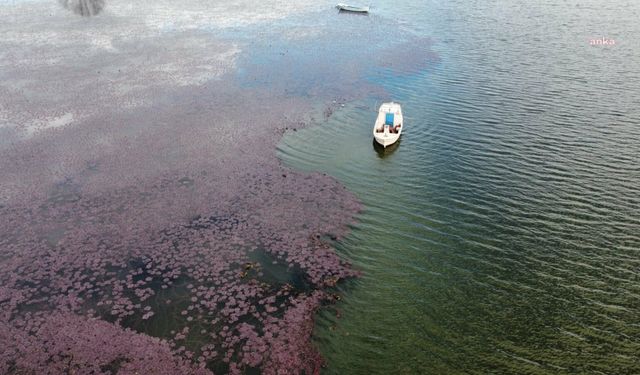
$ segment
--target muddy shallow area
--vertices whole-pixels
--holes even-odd
[[[260,13],[243,2],[230,4],[237,12],[227,17],[223,6],[143,2],[135,8],[116,2],[101,3],[101,11],[84,18],[56,2],[15,2],[0,5],[4,9],[0,98],[0,348],[0,373],[155,373],[318,372],[323,360],[311,343],[314,312],[337,297],[331,287],[359,273],[335,253],[331,243],[342,238],[361,206],[355,197],[333,179],[320,173],[307,174],[284,168],[275,156],[275,145],[283,134],[331,116],[332,109],[351,98],[372,94],[384,97],[384,91],[364,79],[387,55],[390,64],[395,62],[388,43],[354,53],[349,43],[334,43],[329,25],[336,21],[344,27],[373,27],[372,19],[329,19],[337,15],[312,3]],[[433,57],[426,46],[402,63],[409,68]],[[370,40],[382,40],[385,30],[377,27],[366,34]],[[380,50],[379,58],[368,59],[373,50]]]

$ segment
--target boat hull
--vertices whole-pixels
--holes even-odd
[[[400,137],[400,133],[396,134],[390,134],[384,135],[374,134],[374,138],[378,144],[379,144],[386,148],[386,147],[391,145],[398,141]]]
[[[402,110],[400,104],[391,102],[381,104],[373,130],[373,135],[376,142],[385,148],[397,142],[401,135],[404,128]],[[396,129],[397,130],[393,132],[391,128]]]

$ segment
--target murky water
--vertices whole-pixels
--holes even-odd
[[[592,1],[538,2],[427,1],[418,6],[411,2],[380,2],[373,8],[376,15],[400,20],[403,27],[433,39],[439,62],[407,75],[389,65],[369,73],[369,83],[381,86],[389,95],[372,95],[345,105],[325,120],[318,116],[318,126],[286,135],[278,150],[286,164],[306,170],[319,170],[335,176],[361,199],[366,207],[351,235],[338,246],[341,253],[365,273],[362,278],[341,287],[344,297],[337,309],[321,312],[316,333],[317,341],[328,360],[327,373],[525,373],[532,374],[587,373],[640,373],[640,134],[640,53],[637,3]],[[406,126],[400,144],[384,151],[372,145],[371,130],[378,104],[389,97],[403,104]],[[615,45],[590,45],[591,38],[615,39]]]

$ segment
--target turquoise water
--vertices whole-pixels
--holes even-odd
[[[640,116],[640,88],[639,3],[627,1],[536,1],[487,1],[425,2],[418,7],[409,1],[375,3],[369,21],[354,21],[351,28],[374,20],[393,21],[400,30],[433,39],[432,48],[440,58],[416,71],[400,71],[389,65],[369,68],[361,78],[389,95],[369,94],[347,102],[326,119],[318,115],[315,126],[286,134],[277,152],[285,164],[304,170],[329,172],[347,186],[366,205],[350,235],[339,244],[339,252],[363,272],[363,278],[341,285],[343,300],[335,308],[321,311],[315,339],[327,361],[327,374],[410,373],[591,373],[628,374],[640,372]],[[406,119],[402,140],[397,146],[382,151],[372,143],[371,130],[377,106],[389,96],[402,104]],[[588,40],[603,37],[616,40],[615,46],[591,46]]]

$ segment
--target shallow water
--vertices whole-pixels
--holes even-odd
[[[334,297],[323,291],[338,280],[357,275],[321,238],[341,237],[361,205],[339,182],[323,174],[304,174],[281,166],[274,149],[285,129],[304,126],[315,103],[307,97],[286,94],[267,85],[252,88],[236,72],[255,39],[268,51],[268,41],[258,35],[269,20],[277,25],[313,11],[317,5],[300,2],[294,7],[272,2],[267,13],[240,0],[208,7],[200,2],[139,2],[134,5],[110,1],[100,13],[87,18],[70,11],[60,4],[43,1],[14,1],[1,4],[0,79],[0,342],[0,373],[107,373],[192,374],[293,371],[317,372],[323,361],[311,342],[314,311]],[[269,75],[269,66],[244,69],[254,75]]]
[[[327,119],[317,118],[317,126],[287,134],[279,146],[279,155],[286,164],[305,170],[320,170],[338,178],[363,201],[365,208],[351,234],[339,246],[339,251],[365,274],[359,280],[340,286],[345,298],[335,309],[321,312],[316,333],[317,342],[328,361],[327,373],[640,373],[640,322],[640,284],[638,280],[640,240],[640,51],[638,39],[640,6],[632,2],[569,1],[565,2],[478,1],[426,2],[417,7],[410,2],[376,3],[372,12],[377,16],[399,20],[401,27],[434,40],[433,48],[440,61],[410,73],[386,65],[368,72],[368,83],[381,86],[387,95],[373,94],[340,107]],[[371,130],[377,106],[389,97],[403,104],[406,125],[400,144],[382,151],[372,143]],[[615,46],[591,46],[588,40],[603,37],[616,40]]]

